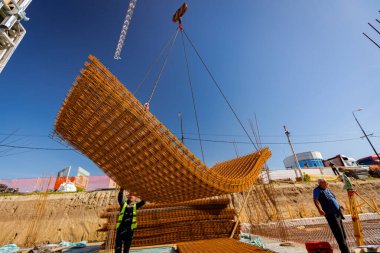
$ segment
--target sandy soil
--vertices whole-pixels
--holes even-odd
[[[50,194],[46,202],[46,210],[40,222],[41,226],[36,235],[36,239],[37,243],[57,243],[62,240],[71,241],[77,241],[86,240],[90,242],[104,240],[104,233],[99,233],[95,231],[106,221],[98,217],[107,205],[116,203],[116,193],[113,191],[98,191],[96,192],[71,193],[61,194]],[[25,196],[0,196],[0,245],[11,243],[15,243],[22,246],[24,244],[33,219],[34,209],[38,196],[32,195]],[[307,184],[276,184],[275,189],[284,218],[297,218],[318,216],[312,200],[312,191],[315,187],[315,183]],[[376,204],[380,204],[380,180],[375,180],[364,182],[356,182],[360,194]],[[347,194],[343,187],[343,183],[331,183],[331,188],[339,200],[344,206],[347,202]],[[370,208],[363,206],[362,212],[373,212]]]
[[[307,184],[297,184],[293,185],[289,184],[279,184],[275,186],[278,201],[279,205],[283,212],[284,219],[295,218],[314,217],[319,215],[313,203],[312,196],[313,189],[316,187],[316,183],[309,183]],[[354,183],[359,194],[372,203],[374,203],[380,210],[380,180],[371,180],[367,181],[355,181]],[[329,183],[330,188],[336,196],[339,203],[344,207],[348,207],[348,202],[347,191],[343,189],[343,183]],[[360,210],[364,213],[374,211],[366,205],[363,205]],[[346,211],[345,214],[349,214]]]
[[[99,192],[55,194],[50,194],[47,199],[45,213],[42,217],[41,221],[41,225],[36,237],[38,243],[57,243],[62,240],[71,241],[79,241],[83,240],[92,241],[99,241],[103,239],[103,234],[95,232],[105,221],[99,218],[99,213],[116,197],[112,197],[114,191],[97,191]],[[27,196],[0,196],[0,245],[11,243],[15,243],[18,245],[24,245],[28,232],[32,223],[34,212],[34,206],[39,196],[33,195]]]

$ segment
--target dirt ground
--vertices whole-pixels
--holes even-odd
[[[64,194],[50,194],[47,199],[46,204],[45,213],[41,216],[40,227],[37,231],[36,239],[38,243],[58,243],[62,240],[75,242],[85,240],[90,242],[103,240],[103,234],[95,232],[105,222],[98,216],[110,202],[117,197],[112,197],[115,191],[98,191],[96,192],[66,193]],[[26,196],[0,196],[0,245],[4,245],[10,243],[15,243],[21,246],[25,243],[28,232],[33,230],[29,227],[33,225],[32,220],[35,219],[34,207],[39,197],[35,195],[28,195]]]
[[[100,241],[104,240],[104,233],[98,233],[96,230],[106,221],[98,217],[107,205],[116,203],[116,195],[115,191],[108,190],[106,191],[101,191],[74,193],[56,194],[51,194],[47,197],[45,212],[41,217],[40,223],[40,228],[35,230],[35,234],[37,243],[58,243],[62,240],[75,242],[85,240],[89,242]],[[38,199],[37,195],[27,195],[25,196],[0,196],[0,245],[12,243],[23,246],[27,237],[28,231],[32,231],[31,226],[34,219],[34,209]],[[312,200],[312,191],[315,187],[315,183],[310,183],[306,184],[275,184],[275,190],[279,204],[283,212],[283,217],[286,219],[318,216]],[[371,201],[380,206],[380,180],[372,180],[364,182],[356,182],[360,194]],[[347,194],[343,187],[343,183],[331,183],[330,186],[343,206],[347,203]],[[373,212],[370,208],[363,206],[362,212]]]
[[[289,219],[311,217],[319,216],[318,212],[314,205],[312,195],[313,190],[316,186],[316,183],[308,183],[306,184],[277,184],[275,187],[279,205],[282,210],[284,219]],[[380,180],[370,180],[366,181],[353,181],[358,193],[366,199],[372,204],[376,205],[380,210]],[[329,183],[330,188],[336,196],[339,203],[348,210],[348,202],[347,191],[343,189],[343,183],[339,182],[340,183]],[[362,205],[359,209],[362,213],[373,212],[371,208],[366,205]],[[344,214],[349,214],[346,210]]]

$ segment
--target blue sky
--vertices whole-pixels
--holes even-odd
[[[372,31],[367,22],[380,27],[374,20],[380,16],[378,1],[334,1],[300,0],[284,1],[250,0],[228,1],[197,0],[188,2],[189,8],[184,18],[184,28],[188,33],[246,126],[256,112],[263,143],[286,143],[282,125],[287,124],[294,142],[320,141],[357,138],[362,136],[350,112],[359,107],[366,108],[357,115],[370,134],[380,135],[378,110],[380,70],[379,50],[361,34],[365,32],[380,42],[380,37]],[[0,76],[0,139],[17,130],[16,134],[4,142],[24,146],[58,148],[63,147],[48,136],[53,128],[56,115],[66,94],[88,55],[93,54],[98,58],[132,91],[142,79],[146,70],[177,26],[171,22],[172,13],[181,5],[181,1],[168,1],[139,0],[128,33],[121,61],[114,60],[113,56],[129,1],[114,0],[106,2],[98,0],[64,1],[34,0],[27,10],[30,21],[24,23],[28,33]],[[196,126],[187,79],[180,36],[174,46],[173,51],[151,103],[151,111],[174,133],[179,137],[180,127],[177,111],[183,112],[185,137],[196,138]],[[240,127],[193,52],[189,51],[189,61],[198,109],[202,137],[206,139],[248,141]],[[72,151],[34,151],[16,150],[6,151],[0,147],[0,178],[33,177],[54,173],[67,165],[81,166],[94,174],[103,174],[89,159]],[[342,153],[359,159],[372,153],[367,141],[357,140],[311,144],[294,144],[297,152],[317,150],[326,158]],[[234,157],[235,153],[233,145],[228,143],[203,143],[207,165]],[[268,164],[274,169],[283,168],[282,158],[290,154],[290,147],[284,144],[270,144],[273,155]],[[152,87],[155,74],[142,87],[136,97],[145,103]],[[200,150],[197,142],[185,140],[185,144],[200,158]],[[238,143],[239,154],[252,152],[252,146]],[[380,150],[380,138],[372,137],[374,145]]]

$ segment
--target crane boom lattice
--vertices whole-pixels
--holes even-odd
[[[123,48],[126,36],[133,13],[137,3],[137,0],[131,0],[129,4],[128,9],[122,28],[117,46],[114,56],[114,59],[118,60],[122,58],[120,56],[121,54],[122,48]]]

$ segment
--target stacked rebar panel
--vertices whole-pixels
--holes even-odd
[[[138,226],[134,233],[133,243],[132,246],[141,246],[167,244],[172,244],[180,242],[217,238],[225,238],[230,236],[234,224],[235,210],[229,207],[230,203],[229,198],[222,198],[218,199],[213,199],[197,200],[180,203],[168,204],[147,204],[137,211],[137,222]],[[98,231],[112,231],[115,224],[114,220],[119,211],[118,207],[114,206],[101,215],[102,218],[107,218],[108,222]],[[235,234],[236,239],[239,234],[239,229]],[[109,232],[107,236],[112,236]]]

